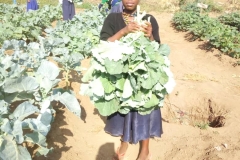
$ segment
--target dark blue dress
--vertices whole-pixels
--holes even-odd
[[[32,10],[37,10],[39,8],[36,0],[30,0],[30,2],[27,1],[27,11]]]
[[[114,136],[122,136],[122,140],[126,142],[134,143],[135,144],[142,140],[149,139],[147,138],[154,137],[160,137],[163,132],[162,127],[162,123],[161,112],[160,108],[157,109],[152,111],[150,114],[146,115],[141,115],[136,111],[132,111],[125,115],[121,114],[118,112],[111,115],[107,117],[107,119],[105,129],[106,132]],[[110,13],[106,19],[105,19],[100,35],[100,39],[102,40],[106,40],[110,37],[117,33],[120,30],[126,26],[122,16],[122,13]],[[155,40],[156,41],[160,43],[159,30],[158,24],[156,20],[153,16],[149,15],[148,15],[142,19],[146,19],[148,16],[152,16],[150,20],[152,25],[153,31],[152,33]]]
[[[161,112],[159,108],[157,109],[152,111],[150,114],[146,115],[141,115],[136,111],[132,111],[125,115],[121,114],[117,112],[112,115],[107,117],[106,125],[104,129],[105,129],[105,131],[113,136],[122,136],[121,140],[125,142],[129,142],[135,144],[142,140],[149,139],[147,138],[154,137],[160,137],[163,132],[162,129],[162,125]]]
[[[75,13],[75,8],[74,3],[72,3],[67,0],[63,0],[62,5],[63,16],[63,20],[70,20],[74,17]]]

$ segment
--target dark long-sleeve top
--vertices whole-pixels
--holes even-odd
[[[123,29],[126,25],[122,16],[122,13],[110,13],[106,18],[103,25],[100,35],[100,39],[103,40],[107,41],[108,38],[111,37],[116,34],[119,30]],[[159,27],[157,22],[155,18],[152,15],[148,14],[142,18],[144,19],[142,20],[147,20],[147,19],[150,15],[150,21],[152,25],[152,33],[155,41],[159,43],[160,43],[159,31]]]

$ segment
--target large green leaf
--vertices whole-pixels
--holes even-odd
[[[137,71],[138,70],[142,70],[147,71],[147,68],[145,66],[145,62],[143,62],[139,63],[136,67],[133,68],[133,72]]]
[[[23,134],[22,126],[22,122],[20,120],[16,120],[14,123],[13,128],[13,130],[11,134],[15,137],[17,143],[20,144],[24,141]]]
[[[44,76],[45,77],[46,77],[51,80],[55,80],[57,76],[58,76],[60,71],[58,67],[53,63],[46,60],[43,60],[41,63],[41,64],[37,71],[37,74],[40,74]]]
[[[116,83],[116,88],[117,88],[122,91],[123,91],[124,87],[124,82],[125,84],[126,79],[122,78],[120,79],[118,79]]]
[[[166,44],[161,44],[159,50],[160,54],[167,56],[170,54],[170,47]]]
[[[15,118],[13,119],[17,119],[21,121],[28,116],[34,113],[39,111],[37,107],[32,105],[30,102],[26,101],[27,102],[24,102],[19,105],[18,106],[14,111],[9,117],[12,119]]]
[[[108,94],[114,91],[115,89],[114,85],[105,77],[100,77],[100,79],[104,88],[105,93],[109,93]]]
[[[3,132],[7,132],[5,133],[11,134],[12,130],[12,129],[9,119],[5,118],[3,119],[1,119],[1,131]]]
[[[22,123],[22,127],[25,129],[31,129],[33,131],[38,132],[44,135],[45,136],[48,134],[49,130],[48,126],[44,125],[40,120],[32,118],[27,118],[29,119],[25,119]]]
[[[4,100],[9,103],[13,103],[11,102],[26,100],[33,99],[34,97],[33,98],[33,93],[21,92],[20,93],[16,92],[15,93],[5,94],[4,96]]]
[[[25,136],[25,141],[35,144],[42,145],[40,146],[45,146],[46,144],[46,137],[40,133],[38,132],[35,132],[27,134]]]
[[[5,84],[4,87],[4,92],[10,93],[19,92],[24,92],[22,91],[29,92],[34,92],[39,86],[39,85],[36,80],[35,78],[31,77],[20,77],[20,78],[8,80]]]
[[[122,97],[123,98],[125,99],[131,97],[133,90],[133,89],[130,82],[129,77],[128,77],[125,82],[124,85],[124,87]]]
[[[121,107],[118,111],[119,112],[122,114],[127,114],[131,111],[131,107],[129,107],[123,106],[125,107]]]
[[[50,126],[51,123],[53,119],[53,116],[50,109],[46,109],[46,111],[40,114],[39,114],[38,118],[44,125],[49,126]]]
[[[91,66],[84,75],[81,80],[83,81],[81,82],[87,82],[92,79],[94,70],[94,68],[95,67]]]
[[[148,77],[146,79],[142,79],[142,82],[141,86],[146,89],[152,89],[154,85],[158,82],[161,77],[159,73],[158,75],[158,72],[154,71],[153,69],[149,69],[148,72]]]
[[[108,73],[112,75],[121,74],[123,71],[124,66],[122,62],[120,61],[116,61],[118,62],[111,61],[107,58],[106,60],[105,58],[104,64],[105,62],[105,67]]]
[[[8,110],[9,104],[3,100],[0,100],[0,118],[3,114],[7,114],[8,112]]]
[[[4,136],[0,137],[1,140],[2,138],[2,143],[0,145],[0,159],[5,160],[31,160],[31,156],[26,148],[22,146],[16,144],[16,143],[13,137],[9,135],[8,136]]]
[[[120,107],[119,102],[115,99],[111,99],[113,100],[107,101],[102,99],[102,100],[97,101],[96,100],[95,105],[101,115],[106,116],[108,116],[116,112],[117,112],[117,111]]]
[[[159,82],[163,85],[167,83],[169,78],[168,77],[168,76],[165,72],[159,71],[160,77]]]
[[[159,100],[153,93],[151,97],[149,100],[149,101],[146,102],[144,106],[146,108],[151,108],[157,105],[158,105],[159,101]]]
[[[100,79],[101,78],[99,78],[95,79],[94,81],[92,81],[90,85],[93,91],[93,93],[99,97],[103,97],[104,95],[104,88]]]
[[[67,92],[65,92],[59,97],[59,101],[63,104],[73,113],[79,117],[80,117],[81,111],[80,105],[75,96]]]

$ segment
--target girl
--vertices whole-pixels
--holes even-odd
[[[119,160],[123,159],[128,147],[128,143],[136,143],[140,142],[140,151],[138,156],[138,160],[150,160],[149,145],[149,138],[155,136],[160,137],[162,133],[162,122],[160,108],[159,108],[146,115],[141,115],[136,111],[132,111],[125,115],[123,115],[117,112],[107,117],[107,123],[106,121],[105,131],[110,134],[114,136],[121,136],[121,144],[116,153],[115,159]],[[147,14],[143,19],[146,20],[150,16],[150,24],[148,21],[145,26],[140,26],[135,22],[133,22],[134,17],[136,14],[136,10],[139,0],[122,0],[123,5],[124,9],[122,13],[110,13],[105,20],[100,35],[101,40],[109,41],[114,42],[112,41],[118,40],[129,33],[134,32],[140,29],[144,32],[146,37],[153,41],[160,43],[159,30],[158,24],[155,18],[152,16]]]

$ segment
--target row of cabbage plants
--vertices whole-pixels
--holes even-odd
[[[59,6],[53,6],[47,5],[38,10],[26,12],[24,7],[22,6],[13,5],[1,4],[0,2],[0,46],[2,45],[5,40],[15,39],[20,40],[24,40],[30,42],[37,41],[39,35],[40,36],[44,36],[44,29],[51,25],[52,22],[56,20],[61,19],[61,7]]]
[[[16,18],[10,23],[21,24],[20,27],[25,25],[38,28],[39,34],[34,34],[34,30],[30,30],[31,36],[23,31],[19,37],[13,36],[6,36],[1,38],[2,42],[0,52],[0,107],[0,159],[9,160],[15,159],[22,160],[32,159],[32,156],[24,146],[23,143],[31,143],[38,146],[36,154],[46,156],[54,148],[49,148],[46,141],[46,137],[50,130],[52,122],[54,122],[55,111],[53,102],[59,102],[79,117],[81,113],[81,107],[73,91],[69,89],[69,73],[74,70],[76,73],[81,74],[81,60],[90,55],[90,51],[93,46],[99,42],[99,32],[107,12],[99,12],[96,6],[89,10],[77,14],[72,21],[58,21],[57,26],[53,28],[49,26],[51,21],[62,18],[58,7],[46,6],[36,11],[27,13],[23,13],[20,8],[13,6],[18,14],[24,17],[16,16],[12,12],[11,14],[4,8],[1,13],[1,22],[3,29],[7,29],[3,27],[6,23],[6,17]],[[66,81],[66,87],[61,89],[58,85],[60,81]],[[44,37],[39,36],[41,31],[46,31]],[[6,5],[2,5],[5,8],[9,7]],[[34,39],[29,38],[33,35]],[[66,74],[63,78],[62,73]],[[47,14],[43,17],[40,15]],[[14,38],[14,40],[7,40]],[[32,24],[27,24],[29,22]]]

